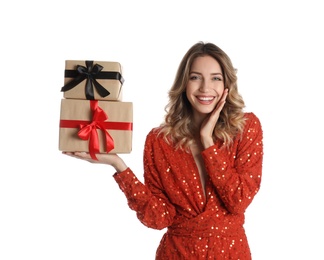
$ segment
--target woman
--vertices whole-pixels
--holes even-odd
[[[262,170],[263,150],[263,134],[259,119],[252,113],[243,112],[244,102],[238,91],[236,72],[227,54],[214,44],[199,42],[190,48],[181,61],[172,87],[169,92],[169,102],[166,108],[166,115],[164,123],[148,132],[144,150],[144,183],[140,182],[131,170],[117,154],[97,154],[98,161],[93,161],[88,153],[66,153],[72,156],[92,162],[108,164],[117,169],[114,178],[127,198],[130,208],[136,211],[138,219],[147,227],[158,229],[167,228],[156,253],[156,260],[189,259],[234,259],[247,260],[252,258],[244,228],[244,214],[260,187]]]

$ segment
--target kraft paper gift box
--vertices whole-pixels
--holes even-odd
[[[67,60],[65,62],[64,82],[64,86],[61,88],[64,98],[75,99],[101,100],[122,101],[122,88],[124,81],[122,74],[122,67],[120,63],[111,61]]]
[[[60,121],[59,134],[59,150],[69,152],[80,151],[89,152],[93,159],[96,159],[95,153],[130,153],[132,149],[133,112],[133,102],[109,101],[86,100],[66,99],[61,99]]]

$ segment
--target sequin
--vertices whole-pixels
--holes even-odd
[[[189,260],[220,259],[251,260],[251,254],[244,228],[244,213],[259,190],[261,182],[263,153],[263,134],[259,119],[252,113],[246,113],[246,122],[243,137],[237,136],[230,151],[222,148],[222,144],[217,144],[201,152],[208,176],[204,193],[195,161],[191,154],[181,150],[175,150],[153,129],[147,136],[144,149],[144,184],[138,180],[130,168],[113,176],[126,197],[130,208],[136,212],[139,220],[147,227],[160,230],[166,228],[166,231],[161,240],[156,253],[156,260]]]

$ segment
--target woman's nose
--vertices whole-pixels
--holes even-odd
[[[199,88],[199,90],[202,92],[207,92],[209,88],[209,86],[208,82],[204,81],[203,80]]]

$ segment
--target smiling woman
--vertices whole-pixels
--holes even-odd
[[[144,150],[144,184],[140,181],[122,159],[116,154],[97,154],[97,161],[87,153],[72,152],[65,154],[91,162],[107,164],[115,168],[114,178],[128,200],[129,207],[137,213],[137,218],[146,226],[157,230],[167,229],[156,252],[156,260],[189,259],[195,260],[206,259],[236,259],[247,260],[251,259],[251,253],[243,225],[245,221],[245,211],[259,190],[261,181],[263,154],[263,134],[260,121],[255,114],[243,112],[244,102],[237,89],[236,72],[228,56],[218,47],[211,43],[198,42],[187,51],[180,64],[173,84],[169,92],[169,102],[166,107],[165,121],[159,126],[154,128],[147,134]]]

